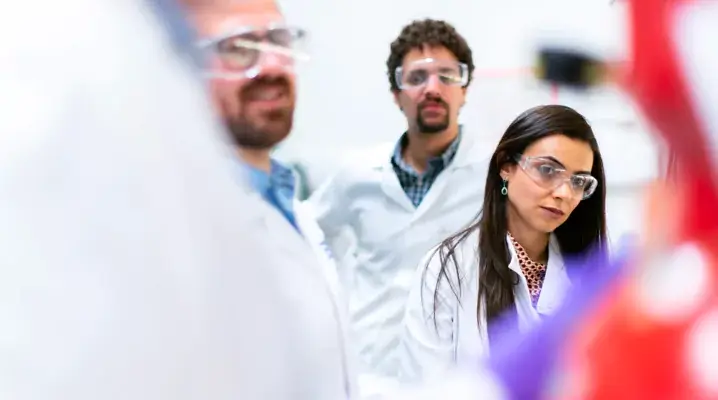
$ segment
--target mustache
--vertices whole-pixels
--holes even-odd
[[[269,87],[274,87],[281,86],[283,90],[289,91],[291,86],[288,78],[283,76],[260,76],[256,78],[249,81],[242,89],[242,95],[245,96],[249,95],[254,92],[262,90]]]
[[[420,110],[428,106],[440,106],[445,109],[448,109],[448,104],[444,101],[441,99],[427,99],[422,101],[417,105]]]

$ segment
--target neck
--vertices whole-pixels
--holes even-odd
[[[459,130],[458,126],[452,126],[441,132],[429,134],[409,130],[408,135],[408,142],[406,147],[403,151],[403,155],[405,159],[417,172],[422,173],[427,169],[429,160],[438,156],[445,152],[458,135]]]
[[[548,259],[548,247],[550,235],[549,233],[540,232],[530,228],[516,218],[512,218],[512,213],[509,212],[508,230],[514,238],[524,249],[531,260],[540,263],[546,263]]]
[[[267,149],[252,149],[237,147],[236,149],[237,153],[242,160],[247,164],[259,170],[269,173],[271,172],[271,166],[270,151]]]

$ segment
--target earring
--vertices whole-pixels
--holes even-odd
[[[501,194],[504,196],[506,196],[508,192],[507,185],[507,181],[505,178],[503,181],[503,185],[501,189]]]

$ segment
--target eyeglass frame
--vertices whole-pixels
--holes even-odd
[[[203,52],[210,50],[216,53],[220,52],[218,48],[219,44],[226,40],[258,31],[263,31],[265,34],[261,41],[255,41],[237,38],[236,40],[242,42],[240,46],[256,51],[255,58],[252,63],[236,72],[220,73],[208,72],[207,75],[214,77],[232,77],[237,76],[250,78],[254,78],[259,72],[258,64],[261,59],[261,54],[265,52],[278,54],[287,56],[297,60],[305,61],[310,58],[307,53],[289,48],[275,43],[268,42],[267,32],[283,30],[290,32],[292,36],[292,40],[300,40],[305,39],[308,35],[304,29],[280,23],[273,23],[267,25],[261,29],[255,26],[246,26],[228,31],[213,37],[199,40],[194,45]]]
[[[455,86],[466,87],[469,82],[469,70],[467,64],[459,61],[455,61],[459,68],[461,76],[462,77],[460,82],[456,84],[446,83],[439,76],[439,82],[445,86]],[[402,84],[401,74],[404,70],[403,66],[397,66],[394,71],[394,79],[397,85],[400,90],[407,90],[416,89],[425,86],[429,79],[420,85],[405,87]],[[412,62],[412,64],[417,63],[428,63],[441,60],[434,59],[429,57]]]
[[[560,183],[550,190],[554,191],[568,182],[571,192],[575,198],[576,192],[570,181],[574,176],[581,176],[589,178],[595,182],[594,190],[590,194],[586,195],[584,190],[579,200],[581,201],[586,200],[594,194],[598,188],[599,183],[597,178],[596,178],[590,174],[584,173],[574,173],[569,176],[564,178]],[[556,164],[556,161],[548,159],[544,156],[538,156],[534,157],[521,154],[515,154],[514,159],[517,164],[527,176],[540,186],[545,186],[536,181],[526,169],[529,162],[533,160],[545,159]],[[563,166],[556,169],[563,173],[569,173]]]

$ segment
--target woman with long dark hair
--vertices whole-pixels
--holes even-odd
[[[560,304],[571,283],[563,259],[607,246],[605,208],[605,180],[603,162],[593,131],[583,116],[571,108],[557,104],[530,108],[514,120],[503,135],[490,161],[482,209],[476,220],[431,251],[422,264],[407,304],[399,376],[405,380],[420,380],[438,376],[447,368],[465,358],[470,362],[487,355],[493,327],[501,320],[524,330],[541,320],[541,315],[551,314]]]

